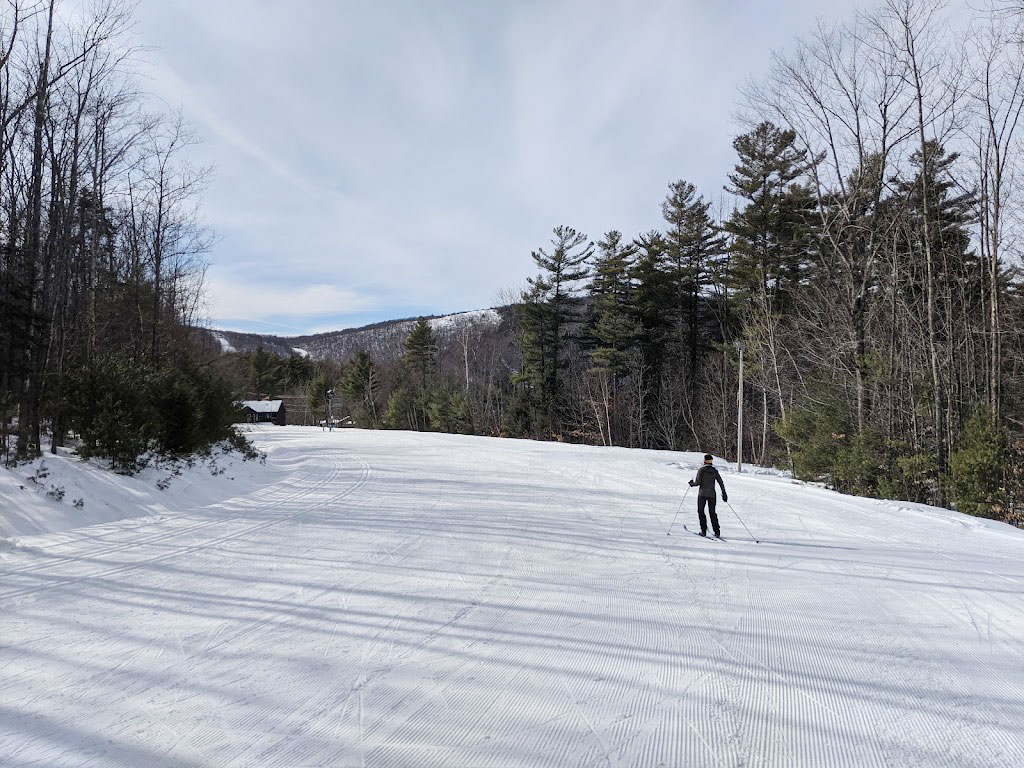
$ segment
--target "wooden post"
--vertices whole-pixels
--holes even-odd
[[[736,347],[739,354],[739,380],[737,400],[738,415],[737,438],[737,473],[742,473],[742,448],[743,426],[743,400],[744,384],[743,357],[745,346],[742,342],[736,342]]]

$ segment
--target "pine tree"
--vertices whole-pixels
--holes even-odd
[[[578,285],[588,274],[587,264],[593,253],[593,246],[584,235],[569,227],[559,226],[554,229],[551,253],[542,248],[530,254],[541,271],[535,278],[528,279],[529,289],[524,293],[519,317],[520,327],[519,342],[523,358],[523,370],[518,378],[530,388],[535,407],[542,413],[546,428],[553,433],[560,433],[559,399],[562,387],[561,372],[567,364],[567,351],[575,336],[574,330],[580,323],[580,300]]]
[[[325,419],[328,418],[328,397],[327,392],[334,387],[334,383],[327,373],[319,373],[309,384],[307,391],[307,404],[309,411],[315,414],[323,413]]]
[[[274,355],[265,351],[262,347],[258,347],[252,354],[250,360],[250,372],[252,388],[258,400],[264,393],[270,395],[282,385],[283,376],[281,360]]]
[[[429,323],[426,319],[420,318],[404,343],[405,354],[403,358],[405,363],[414,374],[415,379],[421,391],[426,389],[428,377],[433,371],[436,365],[437,351],[437,343]]]
[[[281,371],[283,379],[283,386],[289,390],[307,383],[313,378],[315,368],[313,362],[310,358],[297,354],[291,354],[288,359],[284,361],[281,367]]]
[[[726,190],[738,196],[746,205],[735,211],[723,228],[731,235],[729,280],[735,298],[739,304],[752,375],[750,382],[763,391],[762,450],[767,451],[769,424],[772,418],[767,393],[773,390],[778,416],[785,420],[787,409],[787,378],[784,368],[787,359],[783,347],[797,294],[806,281],[815,241],[814,222],[815,202],[808,188],[798,183],[812,165],[806,151],[796,148],[796,133],[765,121],[733,142],[739,158]]]
[[[376,401],[379,389],[379,379],[375,364],[366,349],[359,349],[346,367],[340,383],[341,392],[351,410],[356,422],[364,426],[377,427],[378,417]]]
[[[665,355],[666,340],[669,333],[667,308],[672,300],[666,276],[662,269],[666,257],[667,245],[662,234],[655,230],[639,236],[634,242],[637,250],[630,273],[633,286],[632,305],[641,334],[639,342],[645,364],[650,367],[655,381],[660,375]]]
[[[621,421],[619,387],[620,381],[628,370],[630,352],[635,348],[640,332],[633,305],[633,289],[630,273],[631,262],[636,250],[636,244],[623,242],[619,231],[609,231],[598,244],[598,253],[589,287],[589,314],[586,343],[590,348],[591,363],[585,382],[587,403],[601,430],[603,444],[616,445],[616,437]]]
[[[960,192],[951,172],[959,157],[956,153],[948,153],[939,142],[927,141],[924,153],[917,151],[910,158],[911,178],[896,180],[895,199],[903,204],[895,210],[901,218],[905,237],[904,269],[896,285],[902,299],[928,319],[929,358],[936,357],[930,389],[936,461],[939,474],[945,474],[950,450],[955,441],[954,428],[965,416],[964,407],[984,396],[986,389],[981,368],[966,352],[974,343],[964,329],[985,326],[985,271],[972,244],[966,227],[974,221],[977,201],[973,191]]]
[[[959,511],[973,515],[1000,518],[1007,505],[1006,471],[1009,460],[1008,440],[1005,431],[995,426],[990,410],[984,407],[978,407],[964,425],[959,448],[951,455],[951,497]]]
[[[405,352],[402,361],[407,374],[405,392],[402,396],[389,401],[389,411],[388,420],[394,425],[401,423],[403,419],[402,409],[406,408],[410,409],[404,416],[412,429],[425,430],[429,428],[428,403],[429,384],[436,367],[437,357],[437,344],[429,323],[426,319],[420,318],[404,343]]]
[[[895,212],[908,214],[917,238],[923,237],[922,219],[924,215],[923,190],[928,190],[929,232],[932,250],[936,257],[935,281],[937,294],[941,297],[959,289],[959,285],[965,281],[970,285],[972,295],[980,304],[983,279],[981,265],[976,252],[971,248],[971,237],[966,228],[974,221],[977,198],[973,191],[955,191],[959,188],[953,177],[952,170],[959,157],[958,153],[947,153],[944,147],[936,142],[928,142],[927,167],[923,167],[921,152],[914,152],[910,159],[914,174],[910,179],[895,179],[895,200],[903,204],[903,210]],[[904,285],[911,295],[923,296],[925,292],[925,272],[921,258],[907,258]],[[920,247],[911,242],[911,250],[918,251]]]
[[[698,195],[694,186],[686,181],[677,181],[669,184],[669,193],[662,205],[662,212],[668,226],[665,235],[666,248],[662,269],[673,298],[668,310],[674,329],[675,356],[682,368],[684,364],[686,388],[691,401],[696,397],[699,378],[699,367],[704,345],[702,330],[705,319],[701,293],[714,264],[725,250],[725,238],[709,216],[710,204]]]
[[[591,356],[594,368],[606,370],[616,376],[621,375],[626,366],[628,352],[636,343],[640,335],[640,330],[633,304],[633,289],[630,272],[637,247],[634,243],[623,243],[621,232],[609,231],[597,245],[598,255],[594,264],[592,281],[589,286],[590,302],[590,315],[589,332],[594,344]]]
[[[805,270],[812,236],[807,226],[814,202],[808,189],[796,182],[806,173],[809,163],[806,151],[797,149],[795,131],[781,129],[769,122],[762,122],[752,131],[737,138],[732,144],[740,157],[725,189],[746,201],[745,207],[735,212],[724,228],[732,235],[732,283],[744,298],[751,299],[760,294],[760,299],[783,312],[787,311]]]

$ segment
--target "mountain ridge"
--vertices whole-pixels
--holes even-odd
[[[291,336],[252,333],[213,328],[199,328],[202,340],[222,355],[236,353],[250,353],[260,349],[280,357],[289,357],[296,354],[316,360],[327,360],[344,364],[360,349],[365,349],[375,360],[388,361],[401,356],[405,339],[419,320],[426,319],[430,324],[441,352],[462,337],[478,338],[487,335],[500,335],[506,331],[511,312],[511,307],[494,307],[439,315],[427,315],[382,321],[354,328]]]

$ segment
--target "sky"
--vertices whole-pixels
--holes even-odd
[[[684,178],[715,202],[735,161],[731,141],[745,129],[736,119],[741,83],[766,71],[772,54],[812,31],[818,19],[828,22],[850,15],[854,2],[803,0],[291,0],[141,0],[138,9],[137,42],[144,47],[149,91],[185,116],[203,142],[190,150],[193,161],[217,166],[202,205],[204,220],[218,234],[207,276],[209,326],[283,335],[335,330],[390,319],[484,308],[502,304],[536,272],[530,252],[549,245],[554,226],[568,225],[596,240],[613,228],[630,237],[662,226],[660,207],[670,182]]]

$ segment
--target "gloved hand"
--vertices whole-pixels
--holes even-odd
[[[728,502],[728,497],[727,493],[723,491],[722,497],[724,502]]]
[[[695,482],[693,480],[689,480],[688,483],[690,487],[694,487],[695,486]]]

